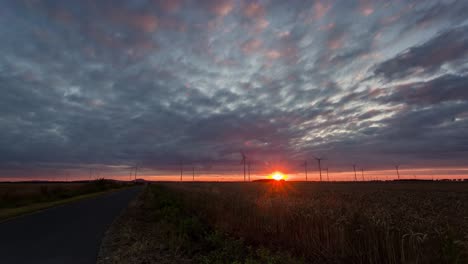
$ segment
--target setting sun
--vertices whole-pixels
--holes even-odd
[[[278,171],[275,172],[271,174],[271,178],[277,181],[284,180],[286,179],[286,176],[282,173]]]

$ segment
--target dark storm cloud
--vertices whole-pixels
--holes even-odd
[[[394,80],[407,77],[412,74],[431,74],[435,73],[439,70],[447,63],[458,61],[466,62],[466,58],[468,55],[468,27],[454,28],[442,33],[420,46],[412,47],[397,56],[378,65],[374,72],[377,75],[381,75],[387,79]]]
[[[384,101],[391,102],[413,104],[430,105],[448,101],[468,101],[468,91],[467,87],[468,81],[468,76],[446,75],[428,81],[412,83],[398,86]]]
[[[441,156],[456,163],[468,152],[463,130],[468,119],[467,94],[467,22],[463,12],[468,6],[465,1],[414,1],[410,3],[371,1],[188,1],[150,0],[88,1],[8,1],[0,3],[0,167],[5,168],[69,168],[74,170],[94,165],[122,167],[138,164],[146,168],[156,169],[183,161],[201,166],[216,163],[237,166],[241,149],[253,160],[294,160],[322,154],[336,160],[337,167],[358,160],[368,161],[378,168],[402,155],[415,164]]]

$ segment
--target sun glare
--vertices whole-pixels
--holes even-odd
[[[286,179],[285,175],[282,173],[278,171],[275,172],[271,174],[271,178],[277,181],[284,180]]]

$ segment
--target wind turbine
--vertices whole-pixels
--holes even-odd
[[[396,171],[397,172],[398,180],[400,180],[399,167],[399,165],[395,165]]]
[[[137,178],[138,167],[139,166],[135,165],[135,172],[134,177],[135,183]]]
[[[320,182],[322,181],[321,166],[321,161],[325,159],[324,158],[318,157],[314,157],[318,162],[319,172],[320,178]]]
[[[308,180],[308,175],[307,164],[307,160],[305,160],[303,166],[304,164],[305,172],[305,177],[307,183]]]
[[[251,170],[251,163],[249,160],[247,165],[248,167],[248,180],[250,183],[251,180],[251,176],[250,178],[251,172],[250,174]]]
[[[243,164],[244,181],[245,183],[246,179],[246,160],[247,160],[246,156],[242,151],[241,153],[242,158],[241,160],[241,164]]]
[[[353,164],[354,175],[355,177],[355,181],[357,181],[356,167],[356,164]]]
[[[183,179],[183,163],[181,160],[179,164],[180,170],[180,180],[182,183]]]

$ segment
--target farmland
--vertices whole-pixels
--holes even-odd
[[[266,183],[164,183],[150,186],[140,199],[140,210],[134,207],[128,221],[121,223],[120,229],[114,230],[114,243],[107,251],[116,260],[102,263],[116,263],[120,261],[137,261],[125,258],[138,256],[147,260],[154,260],[163,255],[179,261],[169,263],[409,263],[468,263],[468,185],[464,183],[328,183],[270,182]]]

